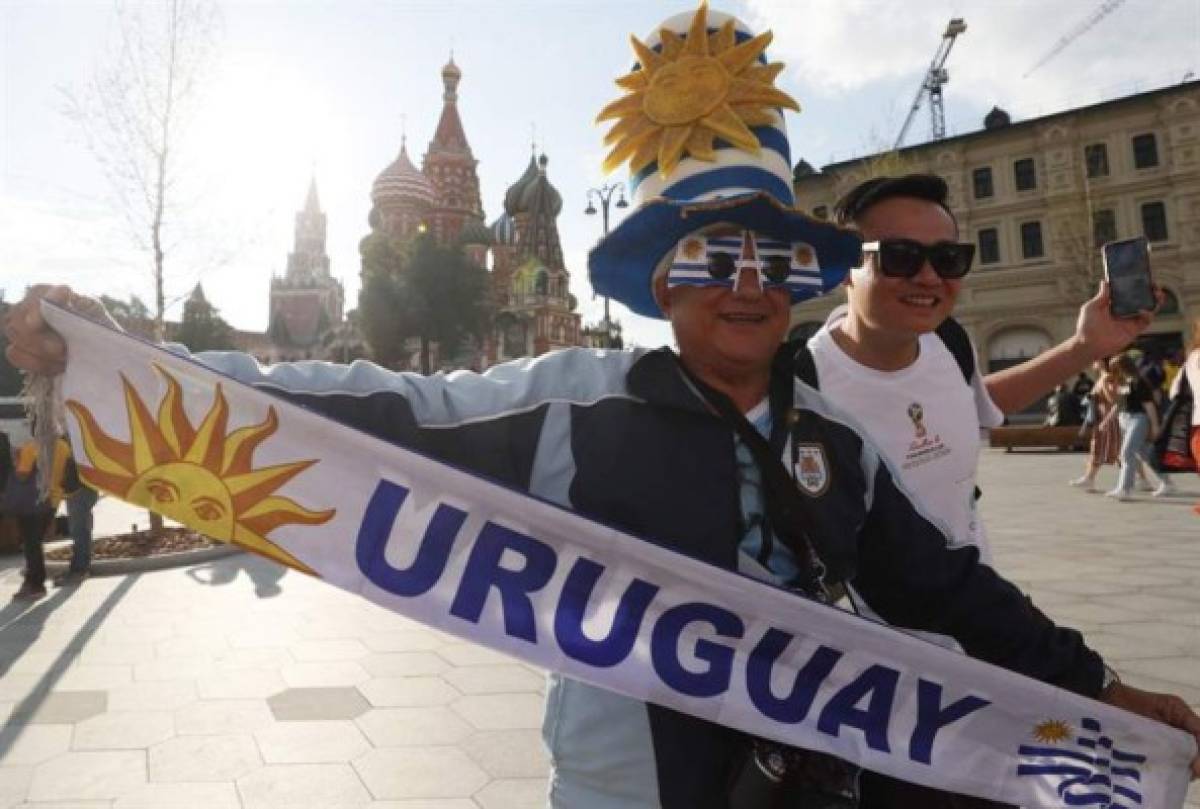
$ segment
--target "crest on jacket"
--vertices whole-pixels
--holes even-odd
[[[823,446],[819,444],[798,444],[794,456],[793,477],[801,491],[813,497],[819,496],[825,493],[829,486],[830,478],[825,451]]]

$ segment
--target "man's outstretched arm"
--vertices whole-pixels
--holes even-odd
[[[1149,327],[1153,319],[1154,312],[1144,312],[1132,318],[1115,318],[1110,311],[1110,288],[1105,280],[1097,294],[1080,308],[1075,333],[1068,339],[1033,358],[1013,367],[986,375],[984,381],[989,395],[1002,412],[1009,414],[1020,411],[1051,391],[1056,385],[1076,375],[1097,360],[1120,352]],[[1162,293],[1156,292],[1161,303]]]

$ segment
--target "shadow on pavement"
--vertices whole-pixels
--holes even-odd
[[[279,581],[287,572],[287,568],[247,553],[241,553],[212,562],[194,566],[185,571],[188,576],[198,583],[213,586],[229,585],[236,579],[239,571],[244,571],[253,583],[256,596],[260,598],[269,598],[279,595],[282,591]]]
[[[37,710],[106,618],[139,578],[139,574],[133,574],[121,581],[88,618],[24,697],[14,705],[12,716],[0,730],[0,761],[2,761],[25,727],[23,721]],[[77,592],[77,588],[60,588],[47,598],[30,605],[26,602],[11,602],[0,610],[0,677],[4,676],[15,661],[21,657],[42,633],[49,616]]]

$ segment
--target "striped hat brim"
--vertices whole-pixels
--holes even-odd
[[[753,192],[721,199],[695,202],[671,200],[662,198],[649,200],[627,217],[590,251],[588,263],[590,280],[596,293],[622,303],[636,314],[661,320],[664,316],[652,294],[652,279],[656,266],[687,234],[713,224],[728,223],[745,227],[757,233],[786,242],[805,242],[813,248],[819,266],[820,282],[791,289],[793,303],[827,293],[840,285],[849,269],[859,264],[862,241],[856,233],[825,221],[814,219],[797,210],[784,206],[766,192]]]

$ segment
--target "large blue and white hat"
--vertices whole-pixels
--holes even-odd
[[[794,208],[790,150],[782,108],[800,109],[793,99],[773,85],[784,65],[767,61],[765,51],[772,33],[753,34],[745,24],[729,15],[709,11],[703,1],[697,11],[671,17],[643,41],[631,37],[637,63],[632,71],[615,82],[626,94],[602,109],[597,121],[616,120],[604,140],[612,149],[604,164],[607,172],[629,162],[629,183],[637,208],[589,253],[589,272],[595,291],[623,303],[639,315],[663,317],[651,290],[654,271],[685,235],[716,223],[733,223],[783,242],[802,243],[815,255],[822,282],[791,293],[794,302],[834,289],[861,257],[861,242],[854,233],[808,216]]]

